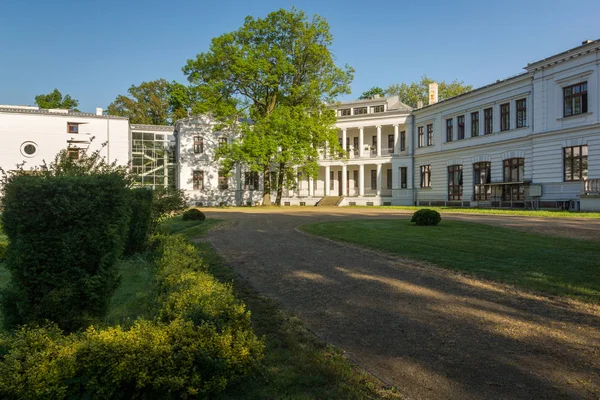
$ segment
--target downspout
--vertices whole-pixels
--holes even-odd
[[[411,181],[413,197],[413,205],[416,205],[417,197],[417,192],[415,186],[415,157],[414,153],[415,145],[415,138],[414,134],[415,130],[415,117],[412,112],[410,116],[411,118],[410,144],[411,166]]]

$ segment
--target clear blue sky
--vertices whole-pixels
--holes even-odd
[[[34,104],[34,96],[57,89],[79,100],[81,111],[93,112],[96,106],[106,108],[118,94],[125,94],[130,85],[161,78],[186,82],[181,69],[186,60],[208,50],[211,38],[238,28],[246,15],[261,17],[276,9],[296,7],[311,15],[316,13],[327,18],[334,36],[333,52],[339,65],[350,64],[356,71],[351,94],[344,99],[353,99],[372,86],[386,87],[390,84],[418,80],[424,73],[436,80],[461,80],[476,87],[519,73],[526,64],[579,45],[584,39],[600,39],[600,1],[580,0],[572,3],[552,0],[454,1],[322,1],[226,0],[213,1],[95,0],[0,0],[0,104]]]

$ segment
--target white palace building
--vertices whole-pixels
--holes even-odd
[[[526,65],[523,73],[445,100],[437,101],[437,85],[431,85],[429,105],[413,109],[393,97],[343,102],[331,106],[337,113],[338,140],[347,153],[345,159],[332,158],[323,150],[319,163],[321,168],[316,179],[299,176],[296,190],[285,190],[282,204],[312,206],[317,204],[358,205],[449,205],[479,207],[563,208],[600,211],[600,40],[584,42],[578,47]],[[68,147],[70,156],[77,157],[81,150],[108,143],[102,150],[108,159],[131,164],[142,185],[177,187],[185,191],[195,205],[256,205],[262,201],[262,177],[239,164],[227,177],[214,156],[216,147],[236,139],[235,131],[218,131],[208,116],[196,116],[178,121],[174,126],[130,125],[126,118],[105,115],[100,108],[94,115],[63,110],[43,110],[36,107],[0,106],[0,168],[10,170],[23,161],[32,166],[51,160],[58,150]]]

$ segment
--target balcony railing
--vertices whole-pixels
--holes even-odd
[[[587,194],[591,194],[596,193],[596,194],[600,193],[600,179],[589,179],[584,181],[584,193]]]
[[[389,148],[382,148],[381,151],[381,155],[384,156],[388,156],[393,154],[394,152],[394,151],[393,147]]]

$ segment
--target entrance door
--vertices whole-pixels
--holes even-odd
[[[344,195],[342,193],[342,171],[338,171],[338,195],[340,196]]]

